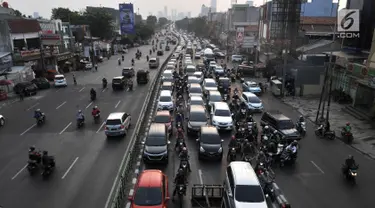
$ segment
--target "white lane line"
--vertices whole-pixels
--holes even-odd
[[[84,87],[80,89],[79,92],[81,92],[86,88]]]
[[[17,102],[19,100],[14,100],[9,104],[13,104]]]
[[[325,174],[325,172],[313,161],[309,161],[323,174]]]
[[[66,101],[63,102],[63,103],[56,107],[56,110],[60,108],[61,107],[66,104]]]
[[[203,185],[203,174],[201,170],[202,169],[198,169],[198,172],[200,183],[201,184]]]
[[[101,91],[104,92],[105,92],[107,88],[105,88]]]
[[[31,126],[23,132],[20,134],[20,136],[24,135],[26,133],[34,127],[37,125],[35,124],[34,124]]]
[[[99,133],[105,124],[105,123],[104,121],[96,132],[97,133]]]
[[[121,102],[122,101],[118,101],[118,102],[115,106],[116,109],[118,106]]]
[[[90,102],[86,107],[87,110],[93,103],[94,102]]]
[[[102,77],[100,76],[98,77],[94,80],[94,82],[100,79]]]
[[[72,164],[71,164],[67,170],[64,174],[61,179],[64,179],[73,167],[78,160],[79,158],[80,157],[76,157]]]
[[[28,108],[27,111],[28,111],[37,106],[38,105],[40,104],[38,103],[37,103],[33,105]]]
[[[54,92],[59,92],[61,89],[61,88],[57,90]]]
[[[24,170],[27,166],[27,164],[17,172],[11,179],[12,180],[13,180]]]
[[[71,121],[59,134],[61,135],[72,123]]]

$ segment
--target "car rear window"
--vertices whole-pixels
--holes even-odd
[[[171,102],[172,100],[173,99],[169,96],[161,96],[159,100],[161,101],[159,102]]]
[[[62,77],[55,77],[55,80],[64,80],[66,78]]]
[[[190,88],[189,91],[191,93],[202,93],[202,89],[198,87],[192,87],[194,88]]]
[[[196,70],[194,66],[194,68],[192,67],[188,67],[186,70],[187,73],[194,73]]]
[[[155,61],[157,60],[152,60],[152,59],[148,62],[153,63],[157,62]]]
[[[106,121],[106,125],[120,125],[121,124],[121,120],[119,119],[111,119],[113,120],[108,120]]]
[[[263,202],[265,201],[264,197],[263,192],[260,186],[252,185],[237,185],[235,191],[235,197],[236,201],[242,202],[253,203],[258,203]]]
[[[170,121],[170,116],[164,115],[158,115],[157,117],[156,115],[154,122],[157,123],[169,123]]]
[[[121,79],[113,79],[113,82],[116,83],[120,83],[121,81]]]
[[[154,206],[162,204],[162,192],[160,187],[138,187],[134,196],[134,204],[138,206]]]
[[[261,103],[260,99],[257,97],[248,97],[249,102],[252,103]]]
[[[295,127],[293,122],[290,120],[279,120],[278,123],[278,129],[282,130],[289,129],[293,129]]]
[[[200,140],[202,142],[206,144],[220,144],[221,140],[220,136],[217,134],[202,134]]]
[[[231,115],[230,111],[228,110],[216,110],[215,112],[215,116],[226,117],[230,117]]]

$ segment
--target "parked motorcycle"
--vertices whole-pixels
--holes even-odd
[[[344,140],[349,144],[351,144],[353,142],[354,138],[352,133],[351,132],[347,132],[345,129],[345,127],[343,127],[341,131],[341,135]]]
[[[335,137],[335,132],[333,131],[329,131],[325,132],[324,130],[324,126],[322,125],[320,125],[315,131],[315,135],[321,138],[327,138],[331,140],[334,140],[336,136]],[[324,135],[322,134],[324,131]]]

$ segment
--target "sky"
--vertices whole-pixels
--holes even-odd
[[[41,17],[47,18],[51,18],[51,12],[52,8],[63,7],[67,7],[72,10],[81,10],[88,6],[98,6],[117,8],[118,10],[118,4],[123,2],[114,0],[43,0],[34,0],[30,1],[20,0],[0,0],[0,1],[7,1],[10,7],[18,10],[22,13],[28,15],[33,15],[34,12],[38,12]],[[154,15],[157,15],[158,11],[164,11],[164,6],[168,6],[168,13],[171,14],[171,9],[175,9],[179,12],[191,12],[192,16],[196,16],[199,14],[202,3],[203,4],[210,6],[210,0],[188,0],[188,4],[186,0],[131,0],[124,3],[132,3],[133,3],[136,11],[139,7],[139,12],[144,16],[148,16],[150,12]],[[217,0],[217,11],[226,11],[230,6],[231,0]],[[253,0],[255,7],[263,4],[268,0]],[[237,3],[245,3],[247,0],[237,0]],[[347,1],[345,0],[341,0],[340,3],[342,6]]]

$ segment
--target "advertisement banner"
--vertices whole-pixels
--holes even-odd
[[[133,34],[135,33],[134,26],[134,9],[133,4],[119,4],[120,20],[120,25],[121,33],[122,35],[129,34]]]
[[[236,32],[236,41],[238,44],[242,44],[244,40],[244,27],[237,27]]]

